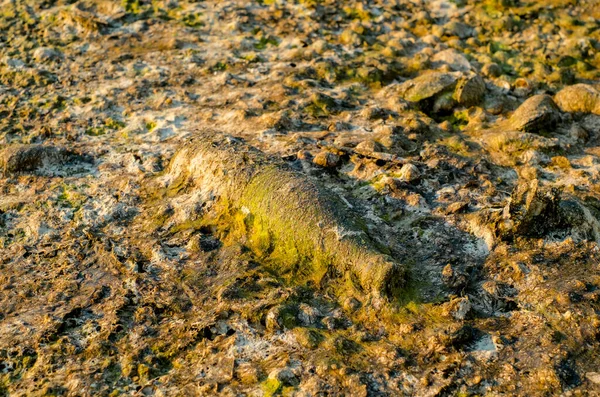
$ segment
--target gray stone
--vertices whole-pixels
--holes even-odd
[[[529,132],[535,132],[549,128],[556,124],[559,118],[559,109],[549,95],[536,95],[527,100],[515,111],[510,119],[510,125],[517,130]]]
[[[459,298],[453,303],[452,307],[451,314],[455,319],[460,321],[465,320],[472,308],[472,306],[467,296],[464,298]]]

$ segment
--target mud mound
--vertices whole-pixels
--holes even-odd
[[[279,161],[271,160],[259,151],[233,139],[212,139],[208,136],[202,136],[182,146],[171,160],[163,184],[183,183],[190,185],[185,189],[199,189],[201,197],[215,199],[218,204],[227,206],[229,211],[234,211],[243,217],[243,226],[252,245],[260,250],[268,251],[269,255],[283,266],[312,266],[314,272],[325,274],[338,274],[358,284],[363,290],[380,295],[392,296],[404,283],[402,266],[393,262],[392,258],[380,252],[376,245],[369,237],[356,212],[352,211],[342,198],[320,185],[318,181],[292,169]],[[298,269],[302,273],[306,273],[307,269]]]

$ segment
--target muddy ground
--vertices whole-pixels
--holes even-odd
[[[0,5],[0,396],[224,395],[348,396],[600,396],[600,3],[596,0],[393,0],[223,0],[1,0]]]

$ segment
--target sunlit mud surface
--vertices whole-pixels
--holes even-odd
[[[114,0],[0,0],[0,395],[116,396],[120,395],[393,396],[600,395],[600,3],[596,0],[431,0],[358,1],[308,0]]]

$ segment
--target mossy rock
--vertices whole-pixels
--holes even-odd
[[[413,102],[419,102],[431,98],[440,94],[445,91],[449,91],[454,88],[459,77],[459,74],[455,73],[450,73],[432,72],[420,76],[416,78],[403,83],[400,88],[402,97],[407,100]]]
[[[560,118],[560,116],[558,108],[550,96],[546,95],[536,95],[526,100],[515,112],[510,119],[510,123],[511,127],[519,131],[536,132],[543,131],[556,125]]]
[[[234,234],[245,240],[252,250],[267,261],[274,264],[280,273],[290,272],[318,281],[325,277],[342,278],[348,279],[358,288],[378,296],[390,296],[404,284],[404,267],[394,262],[366,233],[366,227],[358,215],[350,210],[344,202],[311,178],[286,166],[283,162],[269,158],[259,151],[235,139],[214,139],[207,136],[202,136],[183,145],[173,158],[162,183],[170,184],[176,182],[187,181],[188,189],[200,189],[200,196],[209,201],[214,201],[228,219]]]

